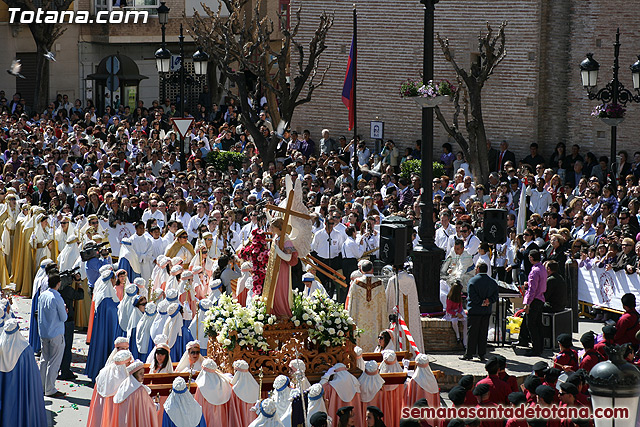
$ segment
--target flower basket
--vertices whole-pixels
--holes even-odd
[[[606,125],[611,126],[617,126],[624,121],[624,117],[615,118],[607,117],[600,117],[600,118]]]
[[[446,95],[431,97],[419,97],[421,96],[411,97],[411,98],[416,104],[422,108],[432,108],[436,106],[440,105],[447,101],[450,101],[450,96]]]

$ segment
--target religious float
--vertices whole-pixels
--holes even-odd
[[[286,181],[287,196],[278,206],[267,205],[271,212],[271,246],[267,253],[264,234],[260,231],[254,230],[252,242],[241,251],[240,255],[253,263],[253,297],[246,307],[230,296],[222,294],[217,303],[207,313],[204,320],[204,330],[209,337],[208,356],[214,360],[222,371],[233,374],[233,362],[242,359],[248,362],[250,372],[256,377],[272,377],[289,374],[289,362],[297,358],[304,361],[308,377],[320,376],[336,363],[343,363],[352,371],[357,370],[354,349],[357,336],[360,332],[344,307],[331,299],[316,293],[310,299],[291,289],[291,268],[299,259],[339,281],[344,280],[339,274],[318,262],[309,254],[313,234],[311,228],[311,218],[302,200],[302,189],[299,179],[294,184],[288,175]]]

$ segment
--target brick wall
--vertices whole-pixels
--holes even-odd
[[[558,141],[581,144],[584,152],[592,150],[598,154],[609,154],[609,128],[590,116],[590,111],[598,102],[588,100],[580,82],[578,65],[588,51],[593,52],[601,64],[600,82],[610,79],[613,51],[612,47],[616,24],[622,28],[621,81],[631,87],[629,66],[640,52],[640,34],[632,33],[640,21],[633,1],[616,1],[615,5],[601,1],[540,2],[535,0],[470,2],[459,0],[447,0],[436,4],[435,31],[449,38],[457,61],[466,68],[477,49],[477,35],[484,30],[487,19],[496,30],[502,19],[509,22],[506,30],[507,56],[483,89],[484,118],[489,138],[495,141],[507,139],[520,159],[528,153],[528,145],[536,140],[541,146],[543,154],[549,156]],[[405,146],[420,137],[420,112],[411,101],[403,100],[398,95],[399,84],[407,77],[418,77],[422,67],[423,33],[423,7],[417,0],[389,2],[358,1],[358,132],[369,139],[369,121],[378,118],[385,122],[385,136],[398,141]],[[309,128],[317,140],[321,128],[328,127],[334,134],[347,134],[347,111],[341,101],[341,92],[352,33],[352,2],[342,1],[330,3],[318,0],[292,0],[292,10],[302,5],[303,25],[299,35],[304,41],[310,38],[322,10],[335,13],[335,22],[327,41],[327,48],[321,60],[321,68],[331,63],[324,86],[317,90],[311,103],[298,108],[293,125],[297,129]],[[618,128],[618,146],[634,151],[633,138],[639,131],[640,106],[631,105],[625,123]],[[435,78],[453,78],[454,72],[444,60],[436,41]],[[436,153],[448,138],[436,120],[435,133]],[[602,47],[596,47],[596,40],[601,40]],[[451,117],[450,107],[445,116]]]

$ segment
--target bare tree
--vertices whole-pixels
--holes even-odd
[[[43,56],[48,52],[50,52],[54,42],[67,30],[57,23],[37,23],[33,22],[28,25],[36,44],[37,53],[36,60],[36,83],[34,97],[34,111],[43,111],[49,100],[49,78],[50,72],[49,61]],[[74,0],[2,0],[11,8],[18,8],[22,11],[30,11],[37,13],[39,9],[43,10],[46,16],[46,11],[63,11],[69,8]],[[44,22],[48,21],[45,17]]]
[[[479,63],[472,63],[469,71],[461,68],[451,54],[448,39],[437,34],[437,38],[446,59],[453,67],[456,73],[459,89],[453,98],[454,110],[452,125],[449,125],[446,119],[438,107],[435,107],[436,116],[448,134],[459,144],[470,164],[472,171],[478,182],[487,182],[490,171],[489,167],[486,132],[482,112],[482,100],[481,91],[497,65],[503,60],[506,55],[504,30],[508,22],[504,21],[500,26],[497,34],[494,34],[492,27],[487,22],[487,32],[478,37],[480,57]],[[459,122],[461,111],[463,115],[466,137],[460,129]]]
[[[274,40],[274,22],[260,13],[262,0],[257,0],[252,8],[248,0],[222,0],[229,13],[228,17],[220,16],[222,2],[216,13],[202,3],[206,16],[200,16],[196,11],[190,32],[198,44],[211,55],[211,59],[221,72],[235,87],[237,94],[227,90],[228,95],[236,99],[242,108],[240,122],[249,131],[265,161],[274,159],[276,138],[267,138],[255,124],[259,119],[256,109],[250,108],[249,99],[253,106],[258,106],[262,93],[266,97],[268,110],[274,124],[291,121],[295,108],[310,101],[313,93],[323,83],[328,67],[322,73],[318,73],[320,56],[326,48],[325,41],[329,30],[333,24],[333,15],[322,13],[314,35],[305,47],[296,39],[301,21],[299,8],[295,13],[290,28],[285,19],[279,19],[280,40]],[[297,62],[291,63],[292,49],[296,52]],[[247,76],[255,76],[258,84],[253,84]]]

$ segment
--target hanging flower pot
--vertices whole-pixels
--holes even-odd
[[[450,100],[450,96],[446,95],[441,96],[431,97],[419,97],[421,96],[411,97],[411,99],[422,108],[432,108],[439,105],[443,104],[445,102]]]
[[[624,117],[615,118],[607,117],[600,117],[601,121],[605,123],[606,125],[611,126],[617,126],[624,121]]]

